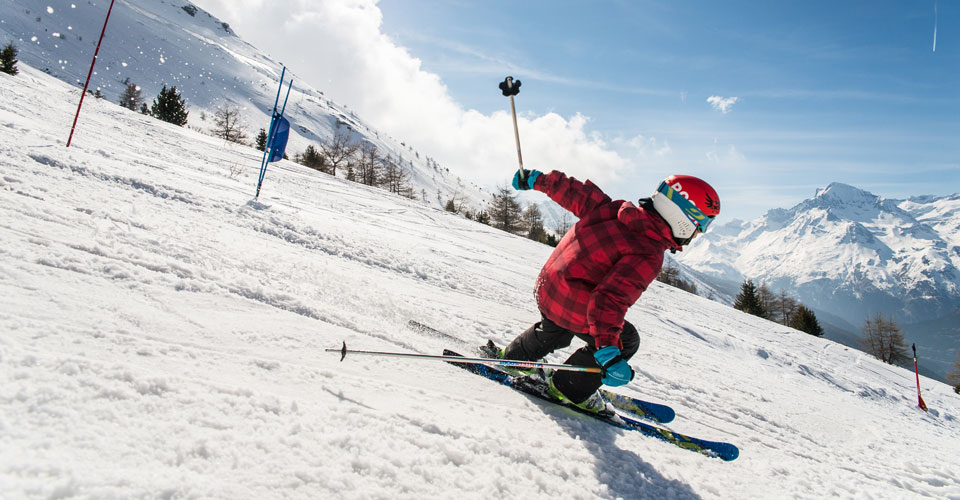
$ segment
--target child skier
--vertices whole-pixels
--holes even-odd
[[[663,251],[676,252],[706,230],[719,211],[719,197],[710,185],[694,176],[674,175],[664,179],[651,198],[640,199],[638,205],[622,200],[614,201],[590,181],[581,182],[558,171],[543,174],[536,170],[524,170],[513,177],[513,188],[520,190],[535,189],[544,193],[580,219],[564,236],[543,267],[536,283],[535,293],[542,318],[501,350],[491,342],[480,350],[485,356],[535,362],[557,349],[568,347],[575,336],[587,343],[565,360],[568,364],[602,367],[603,374],[557,370],[549,378],[549,394],[559,400],[593,412],[602,411],[605,405],[597,390],[601,385],[622,386],[633,380],[634,372],[627,362],[638,350],[640,341],[637,329],[624,319],[627,310],[658,275],[663,263]]]

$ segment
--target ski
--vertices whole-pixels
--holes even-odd
[[[681,448],[697,452],[709,457],[716,457],[728,462],[738,458],[739,451],[736,446],[728,443],[703,440],[673,432],[666,428],[655,426],[619,413],[607,414],[595,414],[570,405],[565,405],[552,398],[545,393],[543,384],[535,381],[530,377],[516,377],[482,364],[476,363],[455,363],[455,365],[470,372],[484,377],[516,390],[550,403],[556,404],[605,423],[625,430],[638,431],[645,435],[673,444]],[[450,350],[444,350],[444,356],[463,356]]]
[[[634,398],[601,388],[599,391],[603,398],[618,410],[659,423],[668,423],[674,420],[675,416],[675,411],[670,407],[666,405],[655,403]]]

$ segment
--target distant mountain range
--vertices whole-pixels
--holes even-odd
[[[106,100],[116,105],[128,82],[138,84],[148,105],[164,85],[176,86],[187,103],[190,112],[187,127],[204,130],[213,128],[214,110],[222,105],[238,106],[251,138],[262,128],[268,128],[283,65],[236,35],[227,24],[187,1],[116,2],[112,10],[89,89],[99,90]],[[402,141],[375,130],[347,107],[334,102],[308,82],[295,80],[285,112],[291,124],[291,134],[287,149],[289,157],[331,137],[338,128],[349,130],[355,141],[375,144],[383,155],[389,155],[408,171],[413,192],[426,203],[442,207],[451,197],[473,209],[485,205],[491,194],[467,179],[461,179]],[[91,2],[11,0],[4,2],[0,35],[0,43],[12,42],[19,49],[19,60],[82,89],[110,2]],[[76,140],[83,140],[84,124],[81,114]],[[296,73],[296,68],[288,68],[287,81]],[[269,195],[269,177],[265,180],[264,194]]]
[[[676,257],[696,278],[725,302],[735,296],[744,279],[750,278],[775,290],[783,289],[814,310],[827,330],[827,337],[855,347],[864,319],[878,313],[895,318],[911,343],[916,342],[925,372],[942,381],[951,368],[960,345],[960,195],[914,197],[906,200],[886,199],[845,184],[833,183],[790,209],[774,209],[752,222],[734,221],[713,230]]]

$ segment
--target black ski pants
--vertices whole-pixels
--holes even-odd
[[[586,342],[586,345],[577,350],[566,360],[566,364],[594,367],[598,366],[593,355],[596,351],[594,338],[588,334],[575,332],[562,328],[545,316],[540,321],[532,326],[512,341],[504,350],[504,359],[528,361],[537,361],[558,349],[568,347],[575,336]],[[601,375],[596,373],[577,372],[564,370],[555,372],[553,378],[554,384],[558,390],[573,402],[579,403],[585,400],[602,386]],[[631,323],[624,321],[621,337],[623,359],[628,360],[638,351],[640,342],[639,333]]]

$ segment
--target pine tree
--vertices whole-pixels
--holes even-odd
[[[128,83],[119,100],[119,105],[133,111],[138,111],[144,103],[140,87],[133,83]]]
[[[0,52],[0,72],[2,72],[14,76],[19,73],[17,66],[18,61],[16,58],[18,54],[18,50],[12,43],[8,43]]]
[[[484,210],[478,210],[474,215],[474,220],[482,224],[490,225],[491,221],[490,216],[488,212]]]
[[[490,223],[493,227],[516,234],[521,228],[521,223],[522,209],[511,190],[505,187],[499,187],[498,192],[494,194],[488,210],[490,219]]]
[[[189,112],[186,110],[186,106],[181,96],[176,87],[168,88],[165,84],[160,93],[154,100],[151,109],[151,115],[160,120],[180,126],[186,125]]]
[[[265,151],[266,145],[268,138],[266,130],[264,128],[260,128],[260,130],[256,138],[256,148],[260,151]]]
[[[824,334],[824,330],[820,325],[813,311],[803,305],[799,305],[796,309],[791,318],[788,326],[797,330],[819,337]]]
[[[748,278],[741,286],[741,290],[735,299],[734,308],[753,315],[761,317],[767,317],[765,312],[758,296],[758,290],[755,284]]]
[[[905,338],[898,325],[892,318],[885,318],[878,312],[873,318],[867,318],[862,329],[864,335],[861,342],[866,352],[889,364],[900,365],[911,359],[908,353]]]
[[[326,173],[330,173],[330,170],[326,160],[326,157],[319,152],[313,145],[308,145],[306,149],[302,155],[300,155],[300,163],[312,169]]]

